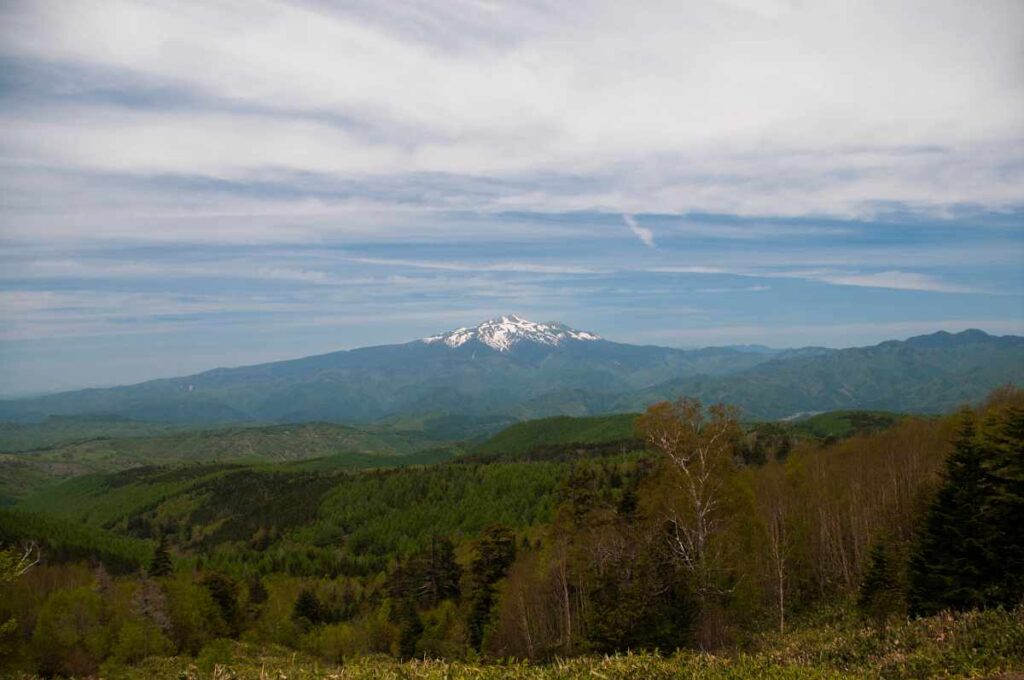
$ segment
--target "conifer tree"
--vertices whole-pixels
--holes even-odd
[[[259,605],[267,601],[269,595],[265,585],[259,573],[256,573],[250,580],[248,584],[249,600],[250,604]]]
[[[979,445],[973,413],[966,411],[961,415],[961,423],[954,450],[947,461],[943,483],[929,509],[910,564],[909,603],[913,615],[929,615],[945,609],[966,609],[983,607],[988,603],[987,590],[997,569],[994,563],[991,506],[994,490],[992,477],[985,463],[985,450]]]
[[[407,660],[416,656],[416,645],[423,633],[424,627],[414,604],[410,599],[403,599],[397,605],[394,618],[400,629],[399,640],[399,656]]]
[[[424,572],[421,578],[416,597],[423,606],[433,607],[445,599],[458,599],[460,592],[459,581],[461,577],[461,569],[455,559],[454,546],[448,538],[432,536],[429,550],[424,559]]]
[[[1024,603],[1024,406],[1012,404],[1007,407],[996,411],[985,424],[981,439],[988,454],[986,462],[994,487],[990,513],[993,563],[998,569],[998,574],[989,590],[989,596],[993,603],[1010,607]]]
[[[881,626],[891,617],[901,612],[904,607],[904,590],[900,576],[899,561],[890,554],[890,550],[884,543],[880,542],[873,547],[869,557],[869,565],[860,589],[857,605],[861,614]]]
[[[201,582],[219,608],[225,622],[233,633],[237,634],[241,622],[238,604],[237,584],[232,578],[222,573],[214,572],[206,575]]]
[[[479,544],[477,557],[471,566],[469,577],[470,590],[469,594],[470,608],[468,626],[470,646],[478,650],[483,642],[485,628],[489,620],[495,597],[494,585],[503,578],[515,559],[515,547],[514,536],[510,530],[501,526],[494,526],[487,529]]]
[[[294,620],[307,622],[310,624],[316,625],[322,621],[322,606],[314,591],[307,587],[300,592],[293,609],[292,616]]]
[[[160,540],[149,568],[149,575],[155,577],[160,577],[170,575],[173,571],[173,567],[165,534],[161,534]]]

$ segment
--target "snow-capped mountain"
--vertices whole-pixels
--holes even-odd
[[[459,347],[471,341],[475,340],[499,352],[507,352],[519,343],[528,342],[557,347],[567,341],[592,341],[601,340],[600,336],[590,332],[577,330],[556,322],[542,323],[533,322],[512,314],[486,321],[473,328],[464,327],[423,339],[422,342],[429,344],[442,343],[453,348]]]
[[[708,348],[689,350],[612,342],[558,323],[535,323],[510,314],[475,326],[401,344],[367,347],[258,365],[216,369],[197,374],[119,387],[76,391],[19,400],[0,400],[0,421],[33,422],[52,416],[111,415],[162,422],[195,423],[332,421],[351,424],[433,415],[484,423],[561,414],[587,414],[642,410],[647,404],[684,395],[737,404],[748,418],[780,418],[797,412],[861,408],[939,412],[984,395],[994,387],[1009,381],[1024,385],[1024,337],[992,337],[978,331],[941,333],[868,347],[833,350],[818,348],[768,352],[739,348]]]

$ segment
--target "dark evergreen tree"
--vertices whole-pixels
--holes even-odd
[[[314,591],[310,588],[303,588],[299,595],[293,608],[292,617],[294,620],[314,625],[321,623],[323,618],[321,604]]]
[[[388,575],[386,586],[389,596],[395,600],[402,600],[407,599],[412,596],[414,589],[415,574],[414,573],[414,566],[408,561],[403,561],[402,558],[397,558],[395,567]]]
[[[618,514],[628,521],[632,521],[637,511],[639,500],[636,490],[636,484],[628,484],[623,490],[617,508]]]
[[[173,571],[173,566],[169,552],[166,535],[161,534],[160,540],[149,568],[149,575],[153,577],[158,577],[170,575]]]
[[[902,613],[905,608],[905,590],[899,568],[900,560],[891,554],[892,549],[881,541],[873,547],[869,557],[869,565],[859,592],[857,606],[861,615],[873,621],[878,625],[882,625],[891,617]]]
[[[985,424],[982,433],[982,444],[988,453],[988,469],[992,477],[994,492],[991,502],[992,546],[993,561],[1000,571],[991,586],[989,596],[992,602],[1010,607],[1024,603],[1024,407],[1011,405],[995,412]]]
[[[238,588],[234,579],[220,572],[213,572],[208,574],[202,579],[201,584],[209,592],[211,597],[218,606],[225,622],[233,634],[237,634],[241,622],[238,604]]]
[[[594,469],[590,466],[574,465],[571,470],[561,490],[561,495],[570,511],[575,522],[579,524],[584,516],[593,508],[596,500],[596,491],[597,481]]]
[[[454,546],[448,538],[432,536],[429,550],[422,558],[423,570],[420,576],[416,594],[418,602],[422,605],[430,608],[447,599],[458,599],[460,591],[461,568],[455,560]]]
[[[249,602],[254,605],[259,605],[267,601],[269,595],[264,583],[259,573],[256,573],[249,581],[248,586]]]
[[[478,554],[471,566],[468,579],[469,614],[467,623],[470,645],[475,649],[480,649],[495,599],[495,584],[504,577],[515,558],[515,545],[514,536],[510,530],[501,526],[494,526],[487,529],[478,545]]]
[[[685,645],[690,635],[696,611],[683,578],[674,567],[671,560],[649,545],[645,545],[642,550],[624,553],[621,563],[590,575],[590,606],[586,613],[587,646],[595,652],[612,653],[626,649],[671,650]]]
[[[973,414],[968,411],[962,414],[960,428],[954,450],[947,461],[943,482],[926,515],[923,528],[910,563],[908,602],[912,615],[929,615],[945,609],[966,609],[983,607],[989,603],[988,589],[999,569],[995,562],[992,518],[993,480],[985,462],[985,452],[979,444]]]
[[[392,618],[399,627],[399,654],[402,659],[409,659],[416,656],[416,645],[423,633],[424,628],[414,603],[409,598],[397,602]]]

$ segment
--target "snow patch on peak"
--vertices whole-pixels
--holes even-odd
[[[510,351],[515,345],[525,341],[552,346],[561,345],[565,340],[588,341],[601,340],[600,336],[589,332],[577,330],[559,323],[541,323],[533,322],[512,314],[489,320],[473,328],[465,327],[423,339],[424,343],[431,344],[440,342],[454,349],[474,339],[500,352]]]

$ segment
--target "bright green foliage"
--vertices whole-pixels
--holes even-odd
[[[227,635],[229,630],[228,625],[224,620],[220,608],[206,588],[192,582],[190,578],[183,575],[166,581],[163,585],[167,602],[167,613],[171,626],[171,639],[178,651],[195,655],[207,640]]]
[[[161,629],[153,622],[144,618],[133,618],[124,622],[111,649],[110,657],[119,663],[136,664],[149,656],[165,656],[173,653],[173,645]]]
[[[353,554],[378,556],[408,553],[427,546],[432,535],[474,536],[491,524],[524,527],[550,519],[556,490],[566,470],[565,466],[554,463],[521,463],[485,465],[445,465],[428,468],[363,474],[339,479],[334,489],[325,497],[314,529],[313,542],[319,545],[344,542],[346,550]]]
[[[113,572],[118,573],[135,570],[141,566],[150,562],[153,549],[151,542],[124,537],[105,530],[46,515],[15,510],[0,510],[0,545],[11,545],[26,540],[36,540],[48,560],[56,562],[84,559],[98,560]]]
[[[43,673],[73,676],[89,675],[95,673],[108,651],[109,641],[108,631],[103,625],[103,602],[100,596],[90,588],[75,588],[77,589],[56,591],[47,599],[39,614],[33,636],[33,644],[38,660],[39,668]]]

